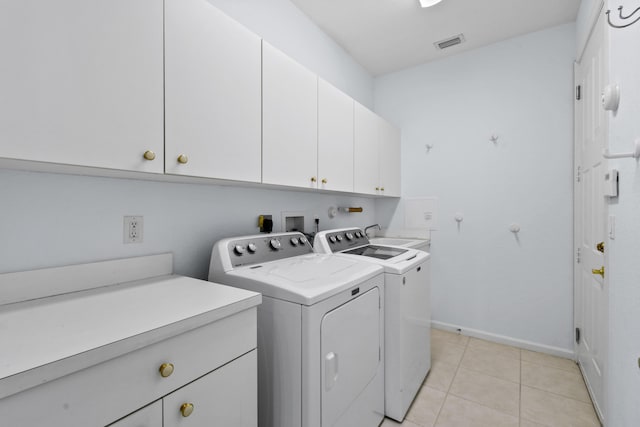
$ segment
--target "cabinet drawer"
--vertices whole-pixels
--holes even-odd
[[[147,404],[162,397],[230,361],[256,348],[256,309],[252,308],[207,325],[53,381],[0,400],[0,417],[6,425],[35,426],[50,425],[64,427],[106,425]],[[174,368],[173,373],[165,378],[160,375],[159,368],[164,363],[171,363]],[[144,335],[140,338],[144,345]]]
[[[257,350],[247,354],[167,396],[163,400],[163,409],[164,427],[195,426],[211,426],[256,427],[257,423]],[[182,408],[187,405],[191,405],[192,413],[186,417],[182,414]]]

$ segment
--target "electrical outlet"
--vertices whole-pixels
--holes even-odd
[[[143,216],[124,216],[123,235],[123,243],[142,243],[143,239]]]

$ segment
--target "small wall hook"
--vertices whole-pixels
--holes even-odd
[[[426,153],[428,154],[433,147],[433,145],[431,144],[425,144]]]
[[[509,230],[513,233],[518,233],[520,230],[520,225],[516,223],[512,223],[509,227]]]
[[[612,23],[610,16],[610,10],[607,10],[606,14],[607,16],[608,23],[611,27],[620,29],[628,27],[634,24],[640,20],[640,15],[634,20],[623,25],[619,25]],[[623,22],[628,20],[634,16],[636,12],[640,11],[640,7],[636,8],[633,12],[626,16],[624,16],[622,12],[623,6],[618,6],[619,15],[619,19]]]
[[[497,144],[499,137],[497,134],[492,134],[489,139],[492,143]]]

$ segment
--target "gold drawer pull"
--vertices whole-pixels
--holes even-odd
[[[156,154],[152,151],[150,150],[146,150],[143,155],[144,159],[151,161],[155,159],[156,158]]]
[[[188,417],[193,413],[194,409],[194,405],[191,403],[185,403],[180,407],[180,411],[183,417]]]
[[[160,366],[159,371],[161,375],[161,376],[165,378],[171,376],[174,371],[174,365],[170,363],[164,363]]]
[[[188,157],[186,155],[182,154],[180,155],[179,155],[177,159],[178,163],[182,164],[186,164],[188,161]]]
[[[316,177],[311,177],[311,182],[315,183],[317,181]]]
[[[322,184],[327,184],[328,180],[327,182],[327,179],[322,179]]]

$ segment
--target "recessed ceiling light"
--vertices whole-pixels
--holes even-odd
[[[435,5],[442,1],[443,0],[419,0],[422,8],[430,7]]]

